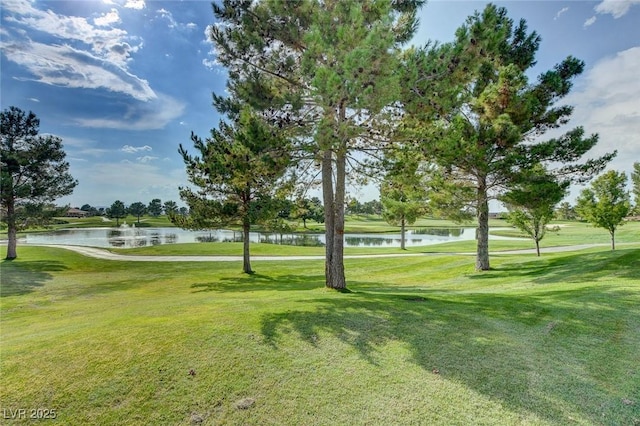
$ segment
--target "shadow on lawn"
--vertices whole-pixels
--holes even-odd
[[[67,269],[61,262],[55,261],[35,261],[5,260],[0,263],[0,297],[14,296],[26,294],[32,292],[36,288],[44,286],[46,282],[53,278],[50,272],[61,271]]]
[[[611,251],[602,251],[595,253],[576,253],[563,256],[556,256],[552,258],[535,258],[529,261],[502,265],[487,273],[482,273],[469,277],[484,279],[512,277],[525,277],[539,284],[547,284],[559,282],[582,282],[586,279],[611,278],[619,277],[629,279],[640,279],[640,249],[626,249]]]
[[[310,300],[300,300],[300,310],[264,314],[262,318],[262,334],[266,343],[276,349],[290,341],[292,332],[311,345],[321,346],[323,337],[331,336],[356,349],[362,358],[375,365],[386,356],[384,345],[393,341],[403,342],[409,349],[412,361],[429,372],[437,369],[442,378],[459,382],[493,399],[498,399],[515,412],[527,411],[558,424],[572,422],[566,415],[577,411],[595,423],[601,423],[604,415],[631,421],[636,407],[621,407],[618,386],[628,374],[640,375],[640,371],[633,361],[638,359],[632,343],[632,329],[640,323],[639,299],[637,293],[622,292],[595,286],[572,291],[541,293],[536,297],[506,296],[498,294],[461,294],[397,289],[403,293],[357,292],[358,283],[350,282],[354,293]],[[617,354],[614,363],[610,350]]]
[[[311,290],[324,286],[324,275],[296,275],[292,274],[278,275],[265,275],[257,273],[253,274],[245,274],[229,277],[222,277],[217,281],[202,283],[195,283],[190,286],[196,292],[238,292],[261,291],[267,290],[274,291]]]

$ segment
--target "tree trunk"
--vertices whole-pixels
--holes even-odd
[[[611,239],[611,249],[614,250],[615,250],[615,229],[614,231],[610,231]]]
[[[325,285],[331,288],[332,278],[332,268],[334,232],[334,201],[332,163],[332,153],[330,149],[326,149],[323,154],[321,176],[322,174],[322,184],[324,208],[325,230]]]
[[[248,274],[252,274],[253,272],[251,268],[250,259],[250,222],[248,216],[243,219],[243,272]]]
[[[334,229],[334,235],[332,261],[332,277],[331,288],[342,290],[346,288],[346,282],[344,264],[344,235],[345,213],[346,177],[346,153],[341,152],[336,155],[336,177],[334,209],[335,214]]]
[[[540,253],[539,240],[537,239],[535,239],[535,241],[537,257],[540,257]]]
[[[478,186],[477,199],[478,206],[477,211],[478,228],[477,237],[477,246],[476,269],[478,271],[490,270],[489,253],[489,246],[488,242],[489,236],[489,227],[488,223],[489,217],[489,208],[486,191],[486,187],[484,181]]]
[[[17,258],[17,231],[16,224],[15,207],[15,203],[13,199],[9,199],[7,203],[7,214],[8,236],[7,252],[6,259],[8,260],[12,260]]]
[[[406,250],[405,245],[405,221],[404,216],[401,220],[401,250]]]

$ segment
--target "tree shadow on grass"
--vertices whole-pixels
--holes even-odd
[[[36,288],[44,286],[46,282],[52,279],[51,272],[62,271],[67,269],[61,262],[48,260],[34,261],[5,260],[0,263],[0,297],[14,296],[27,294],[35,290]]]
[[[313,346],[322,346],[322,338],[330,336],[357,350],[362,358],[375,365],[384,355],[385,345],[393,341],[403,342],[409,349],[412,361],[429,372],[437,369],[442,378],[459,382],[493,399],[498,399],[515,412],[530,412],[559,424],[571,421],[565,415],[578,412],[599,424],[617,394],[613,391],[622,379],[608,352],[615,326],[633,327],[640,323],[637,293],[633,302],[629,293],[594,286],[569,292],[554,292],[538,297],[523,297],[494,294],[460,294],[441,292],[399,290],[396,294],[357,291],[347,295],[334,294],[325,298],[301,301],[299,310],[263,314],[261,332],[266,343],[276,349],[288,344],[292,333]],[[637,356],[631,343],[616,345],[617,356],[630,364]],[[586,301],[578,306],[571,303],[577,298]]]
[[[487,272],[483,272],[470,276],[471,279],[499,279],[519,277],[526,278],[537,284],[549,284],[561,282],[573,283],[586,281],[586,279],[595,280],[599,278],[613,278],[618,277],[628,279],[636,279],[640,281],[640,249],[625,249],[613,251],[602,251],[594,253],[579,253],[556,256],[549,258],[534,258],[519,263],[514,262],[499,266]]]
[[[228,277],[221,277],[218,281],[214,281],[202,283],[195,283],[191,285],[193,292],[240,292],[263,291],[287,291],[312,290],[324,286],[325,275],[298,275],[294,274],[274,275],[265,275],[256,273],[254,274],[243,274],[238,276]]]

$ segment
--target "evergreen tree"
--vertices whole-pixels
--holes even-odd
[[[634,196],[635,205],[634,212],[636,215],[640,215],[640,162],[634,162],[633,166],[633,170],[631,173],[632,188],[632,192]]]
[[[279,134],[246,106],[231,123],[221,121],[217,129],[211,130],[211,136],[205,140],[192,133],[191,139],[199,155],[191,155],[181,144],[179,151],[186,165],[189,181],[200,189],[196,192],[190,188],[180,188],[180,196],[189,206],[191,216],[185,217],[174,214],[170,214],[170,220],[183,228],[192,229],[209,229],[229,224],[241,224],[243,232],[243,272],[251,274],[249,233],[252,224],[274,218],[277,214],[278,204],[275,200],[281,187],[282,180],[290,160],[288,144]]]
[[[528,82],[527,73],[536,63],[535,58],[541,39],[535,32],[528,33],[526,22],[522,19],[517,25],[508,17],[506,9],[490,4],[480,13],[474,14],[456,31],[455,42],[442,45],[427,45],[425,49],[412,51],[406,57],[408,74],[405,95],[405,118],[429,160],[438,164],[443,184],[441,199],[446,200],[449,215],[459,215],[461,211],[475,214],[478,226],[476,270],[489,270],[489,201],[498,197],[519,179],[519,175],[538,164],[562,164],[550,172],[561,180],[570,178],[582,183],[602,170],[615,153],[581,163],[580,158],[598,142],[597,134],[586,137],[581,127],[570,130],[561,137],[543,141],[539,138],[548,130],[568,123],[573,108],[558,103],[572,88],[572,79],[584,70],[584,62],[570,56],[552,69],[541,74],[535,83]]]
[[[382,216],[390,225],[401,226],[401,249],[405,251],[405,239],[406,225],[411,225],[422,215],[426,213],[427,198],[424,173],[420,169],[420,160],[414,153],[395,149],[387,158],[392,163],[380,188],[380,195],[383,208]]]
[[[24,210],[34,214],[38,211],[44,212],[43,205],[60,197],[71,194],[77,183],[69,173],[69,164],[65,160],[66,154],[63,149],[62,140],[58,137],[49,135],[45,136],[39,135],[39,120],[33,112],[27,113],[16,107],[12,106],[0,113],[0,207],[5,210],[4,218],[8,227],[8,239],[6,260],[17,258],[17,223],[19,211],[29,206],[38,206],[37,208]]]
[[[415,11],[422,1],[367,0],[358,2],[338,0],[301,0],[297,1],[224,1],[221,6],[214,4],[214,13],[219,23],[212,27],[211,38],[217,49],[217,60],[229,70],[228,90],[234,98],[246,101],[296,138],[298,153],[318,164],[322,183],[326,246],[325,268],[326,286],[338,289],[346,288],[343,257],[344,247],[344,222],[347,174],[355,175],[348,167],[357,165],[358,158],[351,155],[356,151],[367,148],[376,138],[384,138],[384,126],[390,122],[389,115],[398,96],[400,84],[396,52],[400,44],[410,39],[416,27]],[[232,101],[217,98],[218,105],[229,110],[237,110]]]
[[[127,216],[127,209],[123,202],[119,200],[117,200],[107,209],[106,213],[109,218],[116,218],[116,226],[119,226],[119,220]]]
[[[612,250],[615,250],[615,233],[618,227],[624,225],[624,220],[630,210],[629,194],[626,189],[627,178],[625,172],[618,172],[611,170],[596,179],[592,182],[591,187],[583,190],[577,200],[576,210],[581,217],[597,227],[603,228],[609,231],[611,239],[611,244]]]
[[[169,215],[177,213],[178,209],[177,203],[174,201],[169,200],[171,201],[168,201],[164,202],[163,206],[164,214]]]
[[[134,202],[129,206],[128,211],[131,215],[136,216],[137,220],[137,223],[140,224],[140,217],[146,213],[147,212],[147,208],[145,204],[141,202]]]
[[[147,208],[148,213],[152,216],[155,217],[159,217],[162,213],[162,204],[161,200],[156,198],[157,199],[152,199]]]
[[[546,234],[548,224],[554,217],[554,206],[563,199],[570,183],[569,181],[559,182],[540,165],[520,175],[519,181],[514,183],[509,191],[500,198],[506,205],[510,211],[506,218],[508,222],[527,234],[535,243],[537,256],[540,256],[540,242]]]

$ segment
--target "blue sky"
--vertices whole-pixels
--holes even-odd
[[[179,143],[189,147],[191,130],[204,137],[220,120],[211,104],[211,92],[224,93],[225,71],[216,66],[212,48],[205,35],[207,26],[214,24],[210,1],[153,1],[149,0],[53,1],[1,0],[0,42],[2,50],[0,100],[2,110],[12,105],[35,112],[41,121],[40,133],[50,133],[62,137],[72,175],[80,182],[72,195],[59,200],[59,204],[107,206],[118,198],[128,204],[137,201],[147,203],[153,198],[179,201],[178,187],[187,183],[184,165],[177,151]],[[609,168],[630,172],[633,162],[640,158],[640,0],[561,1],[511,1],[494,3],[506,7],[514,20],[526,19],[530,30],[536,30],[543,38],[531,79],[572,54],[586,62],[586,70],[575,82],[574,89],[564,102],[576,106],[570,126],[583,125],[588,133],[600,133],[600,142],[590,157],[618,148],[619,154]],[[412,44],[423,45],[428,39],[448,42],[467,16],[484,7],[485,1],[431,1],[420,12],[420,27]],[[351,195],[364,199],[375,198],[372,188],[352,189]],[[573,188],[572,198],[582,189]]]

